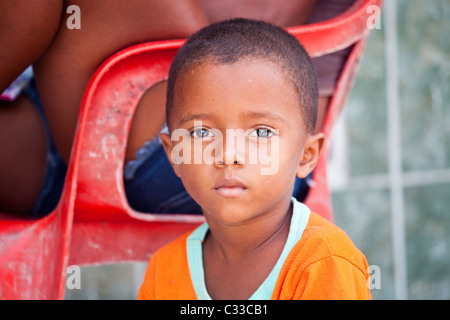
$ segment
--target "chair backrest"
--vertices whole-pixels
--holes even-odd
[[[87,87],[80,111],[76,136],[71,159],[78,172],[76,184],[77,189],[71,250],[70,263],[79,264],[104,263],[147,260],[156,249],[183,233],[193,229],[204,220],[203,215],[140,213],[129,207],[123,184],[123,167],[128,134],[134,112],[140,99],[149,88],[167,77],[171,61],[184,40],[174,40],[144,43],[130,47],[112,56],[96,71]]]
[[[199,222],[198,217],[188,215],[140,214],[132,209],[127,202],[123,184],[123,167],[128,134],[134,112],[141,98],[147,90],[155,84],[167,78],[168,71],[172,60],[176,52],[185,40],[176,40],[144,43],[125,49],[109,58],[95,73],[87,87],[80,111],[76,136],[72,152],[73,156],[72,160],[78,168],[76,209],[75,221],[129,221],[130,217],[140,220],[151,221],[188,221]]]
[[[353,48],[342,70],[333,93],[323,124],[322,130],[328,139],[330,137],[331,130],[334,123],[339,115],[352,84],[356,71],[358,62],[366,40],[361,39]],[[313,175],[313,182],[311,187],[304,202],[311,210],[318,213],[329,221],[333,221],[333,209],[330,190],[329,190],[327,178],[327,162],[329,150],[329,139],[327,140]]]
[[[72,160],[78,171],[74,221],[72,237],[70,262],[75,264],[117,262],[127,260],[146,260],[155,250],[181,233],[190,230],[203,221],[203,216],[197,215],[141,213],[132,209],[127,201],[122,180],[123,165],[128,133],[135,109],[146,90],[158,82],[166,78],[172,59],[184,40],[173,40],[139,44],[121,51],[111,57],[97,70],[87,87],[81,108],[75,143],[73,149]],[[316,24],[290,28],[287,30],[298,38],[311,56],[318,56],[356,44],[341,73],[326,115],[323,127],[325,134],[329,136],[331,128],[343,105],[347,92],[350,88],[357,61],[368,33],[367,22],[372,13],[367,9],[372,5],[381,5],[381,0],[357,0],[354,5],[341,15],[333,19]],[[313,211],[317,212],[329,220],[333,219],[331,198],[327,182],[326,163],[328,152],[328,145],[320,159],[313,178],[315,187],[311,188],[305,202]]]
[[[348,47],[357,42],[367,37],[370,32],[371,24],[376,16],[381,10],[383,0],[356,0],[354,4],[341,14],[331,19],[316,23],[286,28],[294,34],[303,45],[312,58],[335,52]]]
[[[349,91],[352,86],[358,63],[363,50],[366,39],[370,32],[370,25],[381,11],[383,0],[357,0],[348,10],[332,19],[316,24],[291,28],[290,31],[294,33],[312,57],[321,56],[354,45],[340,74],[331,99],[321,130],[329,137],[333,126],[342,109]],[[333,213],[331,196],[327,181],[327,163],[329,147],[329,138],[314,171],[313,186],[309,191],[305,203],[314,211],[331,221],[333,220]]]
[[[77,192],[75,221],[112,221],[127,220],[131,217],[139,220],[152,221],[170,221],[199,222],[199,217],[190,215],[141,214],[135,211],[128,205],[122,181],[123,163],[128,133],[136,106],[142,96],[148,88],[167,77],[170,64],[178,48],[183,44],[185,40],[175,40],[140,44],[126,49],[114,55],[103,64],[94,75],[86,90],[81,108],[72,160],[78,167]],[[342,49],[365,39],[369,32],[367,22],[371,14],[368,9],[372,5],[381,6],[381,0],[358,0],[347,11],[333,19],[315,24],[289,28],[287,30],[296,36],[311,56],[318,56]],[[341,99],[334,98],[328,111],[324,126],[324,132],[328,135],[333,123],[343,104],[342,93],[348,86],[342,82],[350,82],[350,77],[340,76],[340,85],[336,86],[335,94]],[[331,214],[325,214],[330,218]]]

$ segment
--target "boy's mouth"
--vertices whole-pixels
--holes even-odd
[[[245,184],[241,181],[239,179],[233,178],[229,178],[227,179],[223,179],[218,182],[213,188],[216,194],[223,197],[229,198],[238,197],[242,195],[246,192],[247,188]]]

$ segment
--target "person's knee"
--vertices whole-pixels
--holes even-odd
[[[18,77],[26,68],[40,58],[53,39],[60,24],[62,9],[62,2],[59,0],[19,0],[14,2],[6,1],[0,1],[0,41],[8,50],[0,50],[0,92],[4,91],[14,79]]]

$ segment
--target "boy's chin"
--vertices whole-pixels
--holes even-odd
[[[228,201],[223,205],[210,210],[203,210],[204,214],[207,219],[209,218],[220,224],[230,226],[238,226],[244,224],[253,218],[254,216],[248,202],[237,203],[237,201]]]
[[[258,221],[260,222],[265,220],[264,216],[268,214],[270,215],[270,211],[263,210],[258,206],[259,202],[253,201],[253,203],[244,202],[241,204],[230,204],[222,207],[218,210],[208,212],[205,216],[208,221],[213,220],[217,224],[230,227],[241,227],[247,225],[249,226]]]

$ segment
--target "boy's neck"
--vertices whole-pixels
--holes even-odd
[[[286,204],[281,204],[272,211],[261,215],[248,221],[234,225],[226,225],[214,220],[207,219],[210,231],[205,238],[205,243],[209,248],[222,255],[225,260],[232,261],[238,260],[253,253],[269,250],[273,247],[274,243],[283,243],[283,248],[288,235],[292,212],[292,205],[290,201]]]

